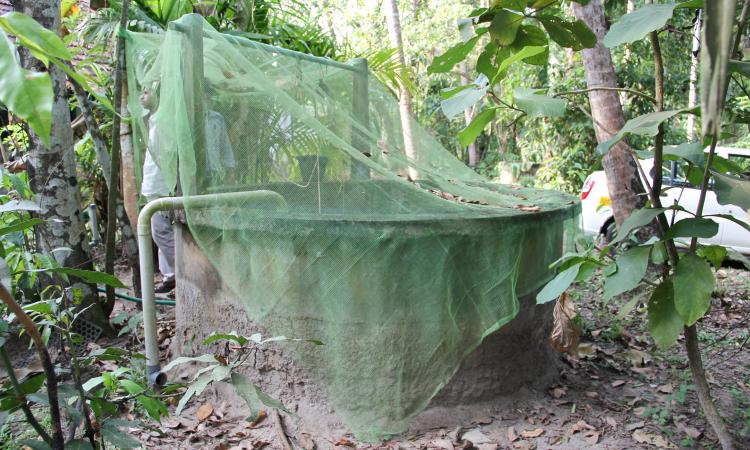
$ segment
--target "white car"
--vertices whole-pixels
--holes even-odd
[[[614,236],[615,226],[611,208],[606,176],[603,170],[591,174],[584,183],[581,194],[582,204],[582,226],[585,233],[596,235],[603,235],[608,242]],[[661,199],[664,206],[679,204],[688,211],[695,212],[698,204],[700,189],[693,186],[679,175],[681,162],[677,162],[677,170],[664,168],[663,187],[668,189],[662,193]],[[704,244],[718,244],[726,246],[746,255],[750,255],[750,232],[734,222],[725,219],[713,218],[719,225],[719,232],[714,237],[698,240]],[[715,192],[708,190],[703,211],[704,215],[713,214],[729,214],[742,221],[750,222],[750,212],[736,205],[719,205]],[[716,147],[716,154],[732,161],[743,167],[750,167],[750,149],[723,147]],[[649,174],[649,185],[653,172],[653,159],[640,161],[645,172]],[[676,212],[675,221],[692,216],[685,212]],[[671,222],[673,213],[669,212],[668,218]]]

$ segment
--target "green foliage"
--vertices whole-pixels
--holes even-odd
[[[214,333],[205,339],[201,344],[206,345],[223,341],[235,344],[230,354],[206,354],[196,357],[178,357],[165,366],[162,370],[167,371],[182,364],[196,362],[209,364],[197,371],[177,405],[176,414],[180,414],[191,398],[198,396],[212,383],[222,381],[228,378],[238,394],[247,404],[252,414],[246,419],[251,422],[258,418],[261,410],[264,406],[279,409],[286,412],[291,413],[282,403],[265,393],[249,379],[237,372],[240,368],[244,366],[251,351],[258,346],[271,342],[288,341],[306,342],[316,345],[322,345],[321,341],[304,339],[291,339],[284,336],[273,337],[265,339],[257,333],[247,337],[234,333]]]
[[[612,297],[631,290],[639,284],[645,275],[648,265],[651,246],[636,246],[617,256],[616,261],[617,271],[605,278],[604,293],[605,300],[611,299]]]
[[[705,314],[711,304],[711,294],[715,285],[715,279],[708,262],[693,253],[689,253],[681,258],[676,267],[672,279],[674,290],[675,309],[686,325],[692,325]]]
[[[549,97],[541,94],[545,90],[537,90],[525,88],[516,88],[513,93],[516,105],[530,117],[559,117],[564,115],[567,105],[566,100]]]
[[[612,26],[603,40],[603,44],[607,47],[611,48],[620,45],[637,41],[643,39],[651,32],[658,30],[665,26],[668,20],[672,17],[676,4],[672,3],[654,4],[646,5],[630,13],[623,16]]]
[[[52,83],[47,73],[39,72],[33,72],[22,68],[16,58],[16,49],[4,32],[0,31],[0,81],[0,102],[6,105],[15,115],[28,122],[31,128],[48,143],[51,126],[51,114],[53,99]]]

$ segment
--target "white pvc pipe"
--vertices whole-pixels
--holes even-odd
[[[143,301],[143,317],[147,371],[150,384],[162,385],[166,378],[160,371],[160,361],[156,329],[156,318],[155,297],[153,281],[154,268],[151,229],[151,218],[156,212],[168,210],[181,210],[187,208],[206,208],[219,206],[227,206],[240,207],[244,204],[256,204],[260,201],[270,201],[276,203],[278,207],[285,208],[286,203],[283,197],[276,192],[264,190],[236,192],[190,196],[186,197],[165,197],[148,202],[141,211],[138,218],[137,232],[139,251],[141,286]]]

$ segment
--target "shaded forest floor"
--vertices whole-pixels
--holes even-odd
[[[645,302],[647,291],[631,293],[604,304],[601,279],[595,277],[592,282],[576,287],[571,293],[578,309],[583,334],[577,355],[561,355],[563,362],[559,382],[544,392],[519,392],[516,396],[464,407],[474,410],[475,421],[405,435],[378,445],[359,442],[351,435],[331,435],[322,439],[300,432],[295,416],[282,414],[280,420],[285,431],[281,432],[273,414],[254,424],[246,422],[247,411],[228,404],[215,395],[194,398],[180,416],[170,416],[158,424],[134,411],[128,416],[142,419],[149,429],[126,429],[147,448],[192,449],[284,449],[280,435],[287,436],[293,448],[346,450],[350,448],[457,449],[568,449],[591,448],[614,449],[649,448],[717,448],[716,440],[702,416],[691,381],[683,346],[678,345],[665,352],[657,350],[645,329],[644,303],[620,317],[623,306],[636,297]],[[750,448],[750,272],[726,267],[718,273],[718,284],[710,314],[700,323],[700,337],[710,381],[721,412],[730,423],[730,428],[739,441],[739,448]],[[160,308],[159,334],[164,351],[168,348],[174,329],[173,308]],[[115,315],[128,316],[137,310],[134,303],[119,303]],[[132,336],[126,335],[101,345],[137,345]]]
[[[644,448],[716,448],[716,441],[700,412],[682,345],[678,345],[666,352],[658,351],[645,330],[643,303],[622,317],[618,316],[626,303],[636,296],[646,300],[646,292],[628,294],[604,304],[600,278],[576,288],[572,294],[578,308],[583,337],[576,356],[563,355],[564,363],[559,382],[545,392],[522,392],[514,397],[466,407],[477,409],[479,419],[458,427],[439,428],[374,445],[359,442],[351,436],[337,435],[321,441],[296,431],[295,417],[282,415],[285,432],[294,448],[431,448],[451,450],[472,448],[557,449],[592,448],[615,449]],[[700,336],[710,380],[722,414],[731,422],[730,428],[740,440],[740,448],[750,448],[750,328],[750,272],[727,268],[718,272],[719,283],[710,315],[700,323]],[[235,411],[220,400],[199,398],[178,417],[172,417],[152,432],[141,432],[140,437],[146,447],[225,449],[282,448],[278,423],[270,417],[254,425],[245,422],[246,411]]]

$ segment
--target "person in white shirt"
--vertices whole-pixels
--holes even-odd
[[[236,164],[225,120],[221,114],[215,111],[208,109],[206,116],[206,174],[213,185],[224,185],[234,182]],[[148,126],[148,150],[145,155],[141,191],[148,201],[171,195],[173,190],[168,186],[156,160],[165,144],[160,136],[154,113],[159,106],[155,87],[147,88],[142,91],[141,102],[149,113]],[[156,293],[170,292],[175,286],[174,269],[175,265],[174,234],[170,217],[164,212],[157,212],[152,217],[151,223],[152,237],[158,248],[159,269],[163,276],[162,282],[154,288]],[[210,105],[213,89],[207,85],[204,99],[207,109]]]
[[[156,87],[147,87],[142,91],[141,98],[142,104],[149,113],[147,149],[144,160],[141,193],[149,201],[171,195],[172,191],[167,184],[154,156],[158,157],[161,145],[155,119],[155,112],[158,106]],[[158,248],[158,261],[159,269],[162,274],[162,282],[155,286],[155,293],[167,293],[173,290],[175,286],[175,264],[174,233],[169,215],[165,212],[159,211],[151,217],[151,229],[152,237]]]

